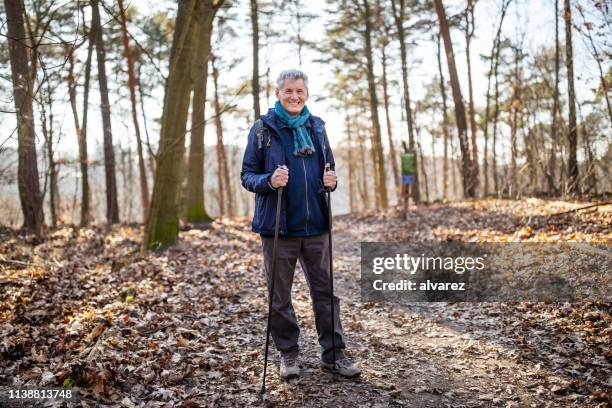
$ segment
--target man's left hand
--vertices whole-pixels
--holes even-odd
[[[326,171],[324,172],[323,179],[323,183],[326,188],[334,189],[336,187],[337,181],[337,176],[335,172],[336,171],[327,170],[329,165],[327,166],[326,167]]]

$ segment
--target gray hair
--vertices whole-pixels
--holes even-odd
[[[308,88],[308,76],[303,72],[299,70],[292,69],[290,70],[285,70],[280,73],[277,79],[276,84],[278,89],[281,89],[282,85],[285,80],[293,80],[302,79],[307,90]]]

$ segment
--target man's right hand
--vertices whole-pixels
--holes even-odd
[[[284,165],[277,167],[271,178],[271,184],[273,188],[277,188],[286,186],[288,182],[289,175],[288,168]]]

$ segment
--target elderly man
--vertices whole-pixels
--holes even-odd
[[[279,75],[275,93],[277,100],[273,109],[256,121],[250,131],[242,165],[241,178],[242,184],[247,190],[256,193],[254,217],[252,223],[252,230],[261,235],[265,267],[269,284],[271,280],[272,253],[278,188],[284,187],[281,203],[279,240],[277,246],[276,277],[273,296],[270,328],[275,344],[281,355],[280,375],[284,379],[299,377],[298,354],[299,328],[291,300],[291,290],[296,262],[300,262],[309,286],[320,347],[322,367],[346,377],[354,377],[360,375],[360,370],[344,356],[345,343],[339,316],[339,299],[334,296],[334,314],[335,330],[332,331],[329,259],[329,227],[327,205],[325,194],[326,188],[334,190],[337,184],[334,159],[327,138],[323,120],[311,114],[305,104],[308,98],[308,78],[302,71],[288,70]],[[332,336],[334,336],[336,349],[334,353]]]

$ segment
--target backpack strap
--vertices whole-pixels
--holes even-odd
[[[264,145],[264,132],[267,137],[265,146],[268,147],[272,146],[272,134],[271,136],[270,131],[262,119],[257,119],[255,122],[255,132],[257,135],[257,146],[260,150]]]
[[[258,148],[261,149],[262,147],[263,139],[264,125],[262,120],[258,119],[255,123],[255,129],[257,137],[258,143]]]
[[[263,119],[258,119],[255,123],[255,130],[257,135],[258,145],[258,149],[262,149],[264,141],[264,131],[267,135],[267,141],[265,145],[266,147],[270,147],[271,145],[271,136],[270,132],[268,128],[262,120]]]

